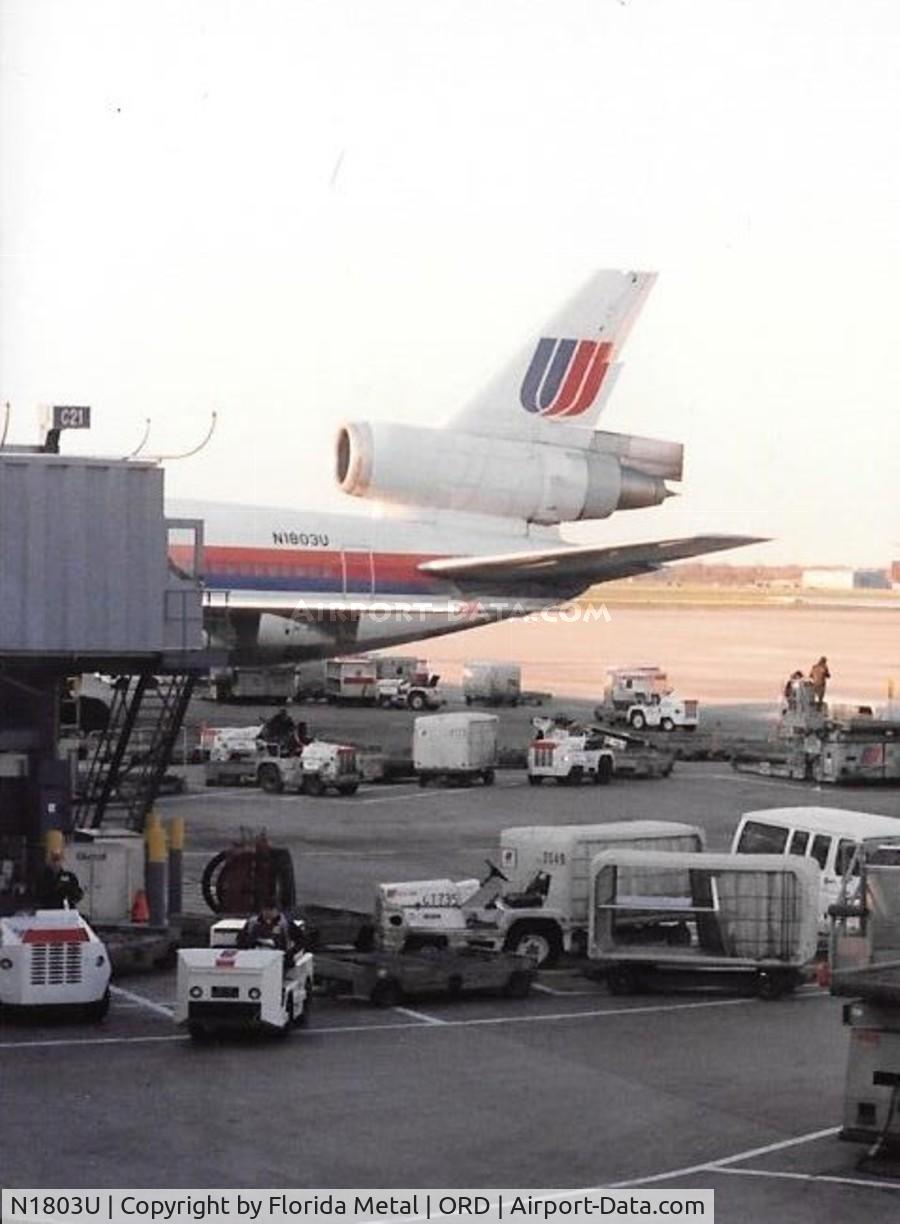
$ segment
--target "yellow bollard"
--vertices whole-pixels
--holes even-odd
[[[45,835],[45,858],[49,861],[51,854],[57,851],[63,854],[64,850],[64,839],[62,831],[58,829],[49,829]]]
[[[168,916],[182,913],[183,875],[183,856],[185,829],[184,817],[177,816],[172,819],[169,825],[168,886]]]
[[[166,912],[166,868],[167,846],[166,832],[157,819],[154,823],[149,823],[145,831],[146,858],[145,871],[145,883],[151,927],[163,927],[167,925]]]
[[[185,831],[185,824],[183,816],[175,816],[169,823],[169,845],[172,850],[183,851],[184,847]]]

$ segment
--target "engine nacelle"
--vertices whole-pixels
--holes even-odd
[[[488,437],[452,430],[436,430],[396,424],[363,422],[343,425],[337,439],[336,476],[342,490],[351,495],[402,504],[514,518],[547,525],[578,520],[605,518],[617,510],[659,505],[670,494],[662,478],[625,465],[617,455],[593,448],[580,449],[536,441]]]

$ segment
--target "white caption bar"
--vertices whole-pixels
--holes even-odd
[[[301,1224],[305,1220],[324,1224],[404,1224],[437,1221],[441,1224],[538,1224],[611,1220],[624,1221],[675,1218],[714,1224],[714,1192],[710,1190],[592,1190],[358,1190],[354,1191],[302,1190],[6,1190],[0,1191],[0,1224],[217,1224]]]

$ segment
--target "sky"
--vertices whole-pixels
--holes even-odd
[[[365,512],[366,504],[341,497],[332,479],[334,435],[342,419],[394,420],[439,427],[597,267],[655,269],[660,277],[625,349],[626,367],[600,426],[685,442],[682,494],[661,507],[567,530],[572,539],[611,542],[723,531],[774,537],[733,560],[881,565],[900,555],[900,483],[897,478],[900,348],[895,339],[900,262],[900,7],[885,0],[490,0],[316,0],[130,0],[0,0],[0,400],[12,405],[8,442],[34,441],[38,404],[90,403],[92,433],[67,436],[64,450],[125,455],[137,446],[151,418],[150,454],[191,450],[218,412],[215,435],[200,455],[166,464],[170,495]]]

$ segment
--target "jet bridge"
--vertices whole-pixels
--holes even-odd
[[[195,680],[213,661],[204,648],[201,601],[202,523],[196,520],[167,520],[163,509],[164,471],[154,462],[61,456],[25,448],[0,449],[0,914],[22,904],[41,862],[46,834],[53,828],[69,835],[78,825],[96,827],[115,812],[123,826],[141,831],[167,767]],[[114,696],[107,730],[75,753],[65,751],[59,740],[59,702],[70,677],[96,672],[111,677]],[[171,544],[193,561],[176,569],[168,562]]]

